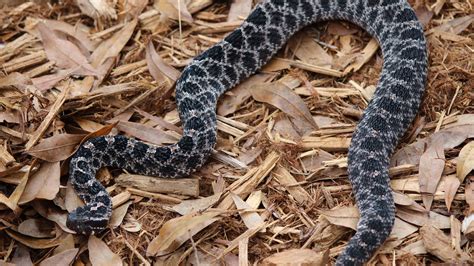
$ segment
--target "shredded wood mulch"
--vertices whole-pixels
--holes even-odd
[[[85,139],[106,134],[124,134],[158,146],[177,142],[181,133],[174,97],[174,83],[182,70],[194,57],[213,45],[241,24],[253,6],[252,1],[172,0],[23,1],[8,0],[0,11],[0,255],[3,265],[61,264],[126,265],[234,265],[294,263],[322,264],[333,262],[354,232],[358,218],[346,172],[348,148],[352,132],[374,91],[383,61],[377,42],[362,30],[346,22],[328,22],[310,26],[292,38],[276,57],[259,72],[223,96],[218,105],[218,144],[212,157],[204,167],[190,177],[173,180],[134,175],[118,169],[102,169],[97,176],[113,197],[114,212],[109,229],[97,236],[76,235],[65,226],[67,214],[81,204],[67,180],[68,159]],[[426,95],[419,114],[395,153],[390,170],[397,209],[397,217],[392,235],[368,264],[473,263],[474,257],[474,8],[470,0],[410,0],[424,26],[429,48],[429,76]]]

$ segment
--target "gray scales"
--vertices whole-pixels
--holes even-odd
[[[337,257],[337,264],[342,265],[362,264],[368,260],[390,234],[394,222],[395,208],[390,188],[388,171],[390,158],[398,142],[417,113],[423,95],[427,71],[427,57],[425,40],[422,28],[411,8],[405,0],[266,0],[259,4],[240,27],[230,34],[222,41],[195,58],[184,70],[176,86],[176,101],[184,130],[182,139],[176,144],[163,147],[154,146],[122,136],[104,136],[89,140],[82,145],[70,161],[70,180],[76,191],[86,204],[68,215],[67,226],[77,232],[85,234],[97,233],[106,228],[111,214],[111,199],[105,189],[95,178],[96,171],[105,165],[140,174],[174,178],[185,176],[204,165],[216,142],[216,103],[220,95],[254,73],[278,51],[293,34],[305,26],[318,21],[335,20],[345,20],[360,26],[377,39],[380,44],[384,59],[383,67],[375,94],[365,111],[354,133],[349,151],[348,174],[361,216],[356,233],[350,240],[345,250]]]

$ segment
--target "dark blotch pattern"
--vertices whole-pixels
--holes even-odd
[[[263,0],[242,25],[222,41],[195,58],[191,64],[185,68],[176,84],[176,100],[183,128],[182,139],[176,144],[165,147],[158,147],[121,136],[104,136],[86,141],[71,159],[69,170],[71,184],[86,204],[68,215],[67,227],[84,234],[97,233],[106,228],[112,209],[111,199],[105,189],[95,178],[96,171],[105,165],[125,169],[130,172],[146,175],[174,178],[188,175],[203,165],[211,153],[216,141],[216,103],[219,96],[255,72],[271,58],[295,32],[307,25],[322,20],[348,20],[364,28],[379,41],[384,59],[383,71],[376,91],[353,135],[348,157],[348,174],[361,215],[357,231],[337,260],[337,265],[360,265],[367,261],[388,236],[393,226],[395,209],[389,183],[388,169],[391,155],[401,137],[416,114],[424,90],[427,68],[427,57],[423,30],[411,8],[405,0]]]

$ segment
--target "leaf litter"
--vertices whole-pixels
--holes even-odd
[[[114,209],[110,228],[97,237],[76,235],[65,226],[67,212],[82,204],[67,181],[68,159],[82,142],[91,137],[109,134],[124,134],[155,144],[169,144],[179,139],[181,131],[174,98],[174,84],[183,67],[242,23],[253,4],[247,0],[237,0],[228,5],[213,0],[179,1],[70,1],[45,4],[17,0],[18,5],[0,8],[0,61],[3,71],[0,75],[0,220],[2,258],[4,262],[33,265],[84,263],[93,265],[206,263],[235,265],[293,263],[325,264],[333,261],[343,249],[355,227],[359,217],[346,176],[348,146],[354,128],[376,85],[383,60],[376,42],[360,29],[346,22],[321,23],[308,27],[294,37],[262,71],[226,93],[218,102],[218,142],[213,156],[203,168],[185,179],[171,180],[135,175],[118,170],[100,171],[99,178],[113,197]],[[390,238],[375,255],[370,263],[473,263],[474,201],[473,143],[474,133],[473,8],[468,1],[411,1],[425,28],[430,55],[430,65],[426,96],[416,120],[398,147],[390,169],[397,211],[396,223]]]

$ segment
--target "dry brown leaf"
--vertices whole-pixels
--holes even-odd
[[[417,255],[426,254],[427,252],[423,244],[423,241],[421,240],[414,242],[405,246],[402,250],[410,253],[413,255]]]
[[[252,8],[252,0],[233,0],[231,5],[227,19],[228,22],[242,20],[240,19],[245,18],[249,15]]]
[[[469,212],[470,214],[474,214],[474,181],[471,177],[471,179],[465,187],[465,192],[466,202],[469,206]]]
[[[471,14],[471,15],[460,17],[447,21],[447,22],[440,25],[429,30],[429,33],[436,32],[446,32],[451,33],[458,34],[465,30],[468,27],[474,22],[474,14]]]
[[[404,207],[398,207],[397,210],[397,216],[405,221],[418,226],[422,226],[426,224],[430,224],[436,226],[437,228],[444,229],[450,228],[450,221],[449,217],[442,215],[432,211],[427,213],[426,211],[422,212]]]
[[[433,139],[426,151],[420,158],[419,171],[419,176],[420,192],[424,194],[423,197],[423,202],[427,210],[429,210],[431,206],[432,196],[435,192],[442,175],[444,169],[445,161],[444,148],[443,150],[444,139],[439,137]]]
[[[451,242],[451,238],[445,235],[442,231],[431,225],[425,225],[420,229],[420,233],[425,247],[428,252],[434,255],[440,259],[444,262],[465,262],[472,261],[468,254],[462,251],[458,252],[452,247]]]
[[[462,231],[464,235],[467,238],[471,240],[474,240],[474,213],[472,213],[472,214],[466,217],[465,218],[462,223]]]
[[[251,149],[241,153],[239,155],[237,158],[237,160],[245,164],[245,165],[249,165],[257,159],[261,154],[263,150],[259,147],[256,148],[252,149]]]
[[[72,234],[68,234],[63,240],[60,245],[55,248],[54,249],[53,254],[58,254],[67,250],[69,250],[75,248],[75,242],[74,237]]]
[[[28,248],[23,245],[19,244],[15,249],[13,256],[10,262],[14,265],[28,266],[32,266],[34,265],[31,259],[30,254]],[[5,266],[10,266],[8,265],[7,265]]]
[[[81,129],[87,132],[92,132],[100,130],[104,127],[104,125],[91,120],[79,118],[75,118],[74,121],[79,125]],[[108,134],[107,132],[106,134]]]
[[[239,211],[239,215],[240,215],[244,223],[247,227],[248,229],[252,229],[260,227],[264,224],[264,220],[263,219],[258,213],[254,212],[255,209],[254,209],[234,193],[230,193],[236,207]]]
[[[60,265],[70,265],[74,260],[79,250],[79,248],[73,248],[47,258],[40,263],[39,262],[39,266]]]
[[[111,217],[109,221],[109,226],[113,228],[115,228],[121,225],[128,211],[129,206],[132,204],[132,201],[130,201],[126,203],[114,209],[113,209]]]
[[[272,131],[273,134],[278,134],[287,139],[292,140],[298,142],[301,138],[301,136],[295,128],[295,126],[290,120],[287,116],[283,116],[280,118],[278,118],[273,126]]]
[[[463,183],[466,176],[473,170],[474,170],[474,141],[471,141],[462,148],[459,154],[456,170],[457,170],[456,174],[461,184],[462,183]]]
[[[176,138],[168,134],[164,131],[160,129],[156,128],[150,127],[141,123],[130,122],[126,121],[120,121],[115,128],[126,133],[131,136],[142,140],[148,142],[158,145],[168,144],[177,142]]]
[[[154,7],[160,11],[163,14],[168,17],[172,19],[186,21],[184,22],[192,23],[193,19],[190,13],[187,8],[184,0],[155,0]]]
[[[458,178],[452,175],[445,177],[445,203],[447,207],[448,211],[450,211],[451,205],[453,201],[457,191],[461,183],[460,182]]]
[[[103,241],[92,235],[89,238],[88,243],[89,257],[91,262],[93,266],[116,266],[123,265],[122,261],[119,255],[112,252],[107,245]]]
[[[41,20],[49,29],[60,32],[66,34],[70,37],[74,38],[78,43],[81,46],[85,48],[89,51],[93,51],[97,45],[97,41],[90,39],[87,31],[84,30],[85,27],[81,27],[81,23],[74,26],[67,23],[63,21],[57,20]]]
[[[352,35],[358,32],[357,28],[353,26],[349,26],[346,24],[344,24],[339,21],[328,21],[327,32],[328,34],[335,35],[339,36]]]
[[[20,123],[22,120],[22,119],[19,112],[15,110],[7,109],[8,110],[0,111],[0,123],[7,122],[7,123],[11,123],[20,124]]]
[[[306,124],[316,129],[318,128],[311,114],[303,100],[299,96],[286,86],[279,82],[276,82],[268,84],[261,84],[252,86],[249,90],[253,98],[258,101],[267,103],[275,106],[296,120],[300,120]]]
[[[304,265],[329,265],[329,259],[328,252],[317,252],[310,249],[289,249],[272,255],[266,258],[262,262],[262,266],[291,265],[295,265],[293,266],[299,265],[303,266]]]
[[[196,212],[201,212],[211,207],[216,203],[218,202],[222,194],[223,193],[218,193],[211,196],[199,199],[193,200],[185,200],[178,204],[172,207],[173,210],[182,215],[191,214],[189,213]]]
[[[395,153],[391,160],[391,166],[395,166],[399,165],[408,164],[418,165],[420,157],[425,151],[427,146],[432,146],[431,143],[434,142],[442,143],[444,150],[451,149],[459,145],[463,142],[468,138],[474,138],[474,126],[473,121],[469,120],[457,125],[439,131],[433,134],[427,138],[421,139],[411,144],[406,146]]]
[[[68,234],[63,234],[51,239],[39,239],[26,236],[12,230],[7,229],[7,230],[3,231],[5,232],[12,238],[24,245],[31,248],[36,249],[45,249],[54,247],[59,245],[64,239]]]
[[[112,131],[113,127],[114,129],[118,123],[118,121],[107,125],[103,126],[88,134],[82,139],[81,144],[90,139],[97,137],[103,136],[108,134]]]
[[[44,219],[27,219],[22,222],[18,227],[18,232],[26,236],[30,236],[36,238],[45,238],[54,237],[54,228],[55,230],[54,224]]]
[[[249,89],[256,84],[260,84],[270,79],[273,75],[265,74],[256,74],[247,79],[228,92],[227,92],[219,99],[217,109],[217,113],[222,116],[226,116],[235,112],[246,100],[250,98],[251,94],[250,95]]]
[[[45,199],[50,200],[54,199],[59,191],[60,183],[60,163],[58,162],[51,163],[47,162],[43,162],[40,167],[38,171],[31,176],[28,181],[24,191],[20,199],[19,203],[24,204],[35,199]]]
[[[84,205],[83,201],[82,201],[76,193],[71,184],[69,180],[68,181],[66,187],[66,191],[65,200],[64,198],[65,203],[64,204],[67,211],[70,212],[74,211],[77,208]]]
[[[424,27],[427,27],[429,24],[433,16],[433,12],[429,10],[424,6],[420,6],[414,10],[418,19]]]
[[[332,224],[349,228],[356,230],[358,221],[360,217],[357,207],[353,206],[354,207],[343,207],[337,208],[330,210],[326,210],[320,211],[321,215],[324,217]]]
[[[135,18],[134,20],[127,22],[123,28],[119,31],[115,33],[108,39],[101,43],[93,53],[90,60],[92,65],[98,67],[104,64],[107,59],[117,57],[131,37],[136,27],[138,21]]]
[[[5,88],[11,86],[13,86],[17,88],[22,91],[25,91],[26,87],[32,83],[31,79],[22,73],[14,72],[0,78],[0,88]]]
[[[33,156],[49,162],[56,162],[61,161],[66,159],[72,155],[76,147],[83,139],[85,135],[73,134],[68,134],[67,133],[53,136],[45,139],[40,143],[33,147],[26,152]]]
[[[39,31],[44,48],[49,60],[53,61],[58,66],[64,69],[67,69],[73,73],[77,75],[81,75],[85,76],[89,75],[93,75],[97,76],[98,72],[89,62],[86,56],[83,55],[81,50],[73,43],[67,40],[60,38],[53,31],[47,27],[44,23],[40,22],[37,26],[38,31]]]
[[[54,222],[64,231],[70,233],[74,233],[74,231],[73,231],[66,226],[67,214],[67,213],[54,206],[48,205],[48,202],[44,201],[32,201],[34,202],[30,203],[33,208],[42,216],[47,219]]]
[[[177,70],[165,62],[156,51],[152,41],[150,40],[146,47],[146,60],[149,72],[158,83],[163,83],[164,81],[169,79],[169,86],[171,86],[179,77],[181,73]]]
[[[391,238],[395,238],[400,240],[404,239],[408,236],[418,231],[418,227],[412,225],[398,218],[395,218],[395,220],[394,225],[390,234]]]
[[[172,252],[175,250],[197,233],[219,219],[215,217],[220,214],[217,212],[204,212],[206,213],[197,214],[193,213],[167,221],[161,228],[158,236],[151,241],[147,249],[147,256],[158,256]]]
[[[261,70],[263,72],[277,72],[283,70],[292,68],[291,67],[291,62],[290,62],[287,60],[282,59],[278,58],[273,58],[262,67]]]
[[[314,39],[308,32],[304,31],[297,34],[290,39],[289,43],[290,47],[293,51],[295,56],[302,61],[308,64],[319,66],[327,67],[331,67],[333,60],[332,56],[327,53]]]
[[[56,73],[48,75],[44,75],[36,78],[32,78],[31,80],[34,86],[41,91],[45,91],[50,89],[60,81],[70,76],[74,71],[70,69],[66,70],[60,70]]]

